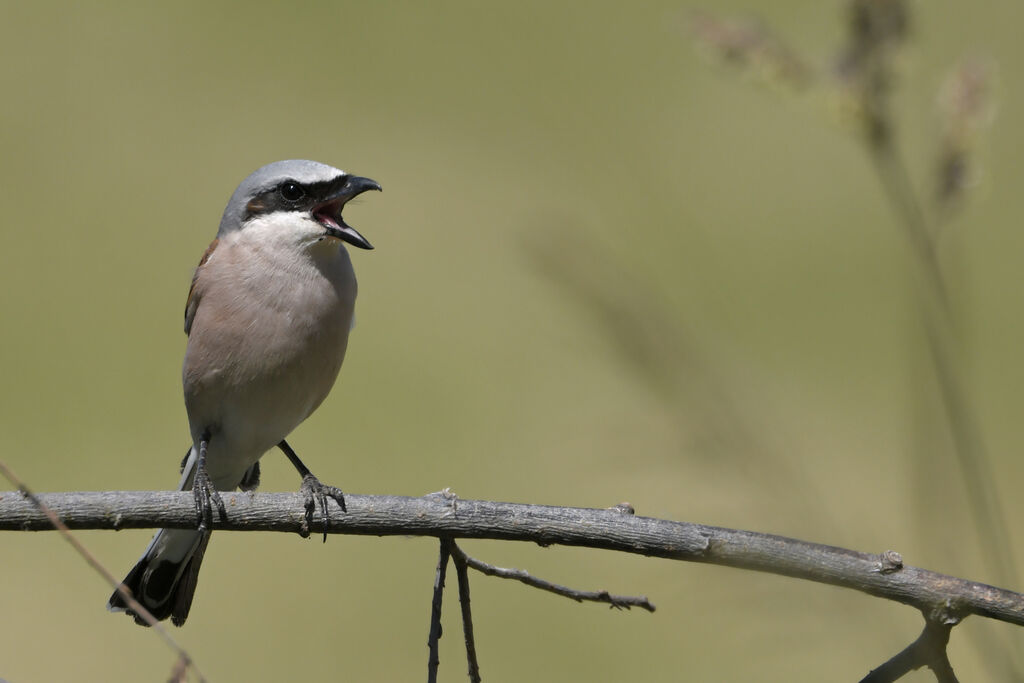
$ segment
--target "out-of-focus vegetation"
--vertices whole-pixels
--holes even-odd
[[[868,551],[899,550],[907,563],[996,583],[997,571],[981,551],[919,324],[914,253],[849,122],[861,115],[804,79],[834,77],[846,36],[844,2],[715,2],[716,14],[761,12],[776,36],[766,49],[796,60],[797,89],[750,88],[694,47],[692,8],[676,3],[514,3],[126,4],[5,3],[0,32],[0,175],[2,191],[0,418],[7,462],[37,490],[169,489],[188,438],[180,391],[181,317],[189,278],[236,183],[262,163],[291,156],[317,159],[380,180],[385,190],[347,209],[346,216],[378,249],[353,255],[361,286],[357,325],[335,394],[289,439],[320,479],[353,491],[417,495],[450,486],[463,497],[602,507],[628,500],[643,514],[774,532]],[[474,619],[484,680],[850,680],[909,643],[921,620],[911,609],[831,588],[742,572],[573,549],[477,542],[463,546],[477,557],[580,587],[650,595],[659,612],[610,612],[491,579],[474,577]],[[1019,498],[1024,329],[1022,205],[1015,181],[1024,137],[1014,126],[1022,99],[1009,85],[1024,66],[1018,5],[914,2],[888,105],[913,182],[923,198],[946,191],[938,253],[962,335],[963,372],[1012,535],[1024,510]],[[344,677],[351,680],[407,680],[422,677],[435,547],[428,539],[331,538],[326,546],[292,537],[218,533],[210,546],[190,621],[177,635],[213,681]],[[102,610],[108,590],[55,534],[11,534],[1,537],[0,676],[13,682],[162,680],[173,658],[152,634]],[[941,86],[957,64],[984,64],[997,106],[955,128],[956,94]],[[148,532],[81,534],[117,574],[141,554]],[[955,630],[950,655],[963,681],[988,675],[966,631],[984,628],[979,619]],[[441,651],[444,681],[464,676],[456,610],[450,609]],[[284,459],[273,453],[264,462],[263,488],[293,491],[300,482]],[[972,148],[966,176],[954,165],[961,143]],[[1003,639],[1012,626],[983,631]]]

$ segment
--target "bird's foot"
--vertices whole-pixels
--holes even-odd
[[[198,529],[207,530],[212,528],[213,520],[213,508],[216,504],[220,518],[223,522],[227,518],[226,507],[220,494],[214,487],[205,466],[205,446],[201,451],[193,479],[193,493],[198,521]]]
[[[334,499],[338,504],[343,512],[347,511],[343,492],[339,488],[322,484],[313,474],[307,472],[303,477],[300,491],[304,496],[305,520],[300,533],[304,538],[309,537],[313,523],[313,517],[315,509],[319,504],[323,522],[323,541],[326,542],[329,523],[329,515],[328,498]]]

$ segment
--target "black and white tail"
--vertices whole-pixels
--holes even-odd
[[[123,580],[123,584],[130,590],[134,598],[158,620],[171,619],[174,625],[181,626],[187,618],[196,589],[199,570],[205,551],[210,539],[210,531],[182,529],[162,529],[157,532],[139,561]],[[121,594],[115,591],[106,605],[110,611],[127,612],[140,625],[148,624],[132,609]],[[184,464],[179,490],[186,490],[191,487],[192,476],[197,459],[194,448]]]

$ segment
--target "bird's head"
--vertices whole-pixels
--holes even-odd
[[[331,166],[309,160],[287,160],[272,163],[257,170],[242,182],[232,196],[223,214],[218,233],[218,239],[240,231],[255,230],[267,233],[266,237],[290,243],[308,244],[329,240],[341,240],[362,249],[373,249],[372,245],[358,232],[343,220],[342,211],[347,201],[369,190],[381,190],[380,185],[372,179],[351,175]]]

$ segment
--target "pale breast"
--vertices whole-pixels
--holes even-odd
[[[356,294],[356,281],[347,252],[341,247],[322,260],[265,254],[238,244],[220,245],[197,281],[197,293],[200,298],[191,329],[183,369],[185,401],[194,438],[209,428],[221,445],[234,452],[230,459],[254,459],[280,441],[320,405],[334,384],[344,358]]]

